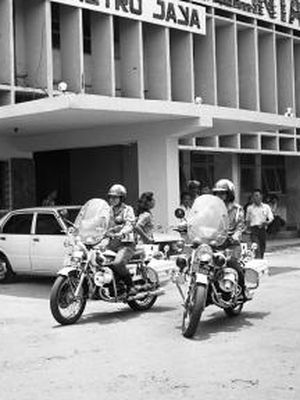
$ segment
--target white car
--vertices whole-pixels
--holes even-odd
[[[64,244],[67,225],[66,221],[63,216],[73,223],[81,207],[79,206],[57,206],[53,207],[48,207],[30,208],[11,211],[0,220],[0,282],[8,280],[15,274],[49,275],[47,276],[55,275],[62,266],[65,251]]]

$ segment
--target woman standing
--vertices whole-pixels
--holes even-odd
[[[154,196],[152,192],[144,192],[140,197],[138,201],[137,212],[137,219],[135,229],[138,235],[138,243],[150,244],[154,242],[153,235],[154,225],[153,216],[151,211],[155,205],[155,201]]]

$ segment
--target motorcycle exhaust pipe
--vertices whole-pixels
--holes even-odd
[[[131,297],[130,300],[141,300],[150,295],[155,296],[160,296],[165,294],[165,290],[161,288],[160,288],[153,291],[143,292],[139,293],[134,296]]]

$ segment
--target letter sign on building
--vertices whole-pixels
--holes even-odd
[[[71,5],[79,5],[84,8],[101,12],[151,23],[195,33],[205,35],[206,29],[205,7],[198,4],[193,4],[178,0],[56,0],[53,2]]]
[[[194,3],[204,4],[224,8],[230,8],[236,10],[242,14],[251,14],[256,16],[261,19],[272,22],[287,25],[292,28],[296,28],[300,29],[300,0],[193,0]]]

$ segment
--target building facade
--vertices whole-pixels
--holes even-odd
[[[244,203],[253,187],[263,187],[266,192],[278,194],[283,204],[287,219],[291,224],[300,221],[298,170],[300,166],[300,0],[246,0],[242,1],[212,0],[0,0],[0,208],[3,212],[8,209],[38,204],[52,189],[59,189],[60,202],[72,204],[82,203],[91,197],[103,197],[111,183],[122,182],[129,188],[129,201],[133,202],[142,191],[154,190],[157,201],[155,219],[166,226],[172,222],[173,211],[179,203],[179,194],[190,178],[202,180],[210,186],[220,177],[232,178],[239,188],[238,197]]]

